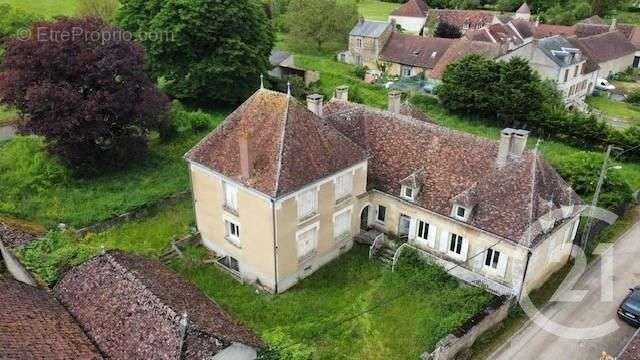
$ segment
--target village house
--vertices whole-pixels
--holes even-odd
[[[388,63],[386,71],[388,75],[397,75],[404,78],[422,75],[429,77],[431,69],[433,69],[450,46],[458,40],[450,39],[409,35],[393,32],[388,42],[379,56],[379,60]]]
[[[498,59],[506,60],[517,57],[527,60],[531,67],[544,79],[553,81],[563,96],[566,105],[570,107],[584,108],[585,97],[591,93],[598,78],[598,66],[590,61],[583,53],[564,37],[558,35],[537,40],[508,53]]]
[[[300,67],[295,64],[295,58],[293,54],[284,51],[276,50],[272,50],[269,59],[271,70],[269,71],[269,75],[279,79],[284,79],[290,76],[297,76],[303,79],[306,86],[318,81],[320,78],[320,74],[316,71],[306,70]]]
[[[393,11],[389,17],[389,22],[393,23],[394,22],[398,25],[403,32],[411,34],[422,35],[428,16],[428,7],[423,0],[409,0],[394,11]]]
[[[482,41],[474,41],[463,38],[452,43],[433,68],[429,73],[429,78],[436,81],[440,81],[448,65],[457,61],[469,55],[475,54],[483,56],[490,59],[494,59],[505,53],[504,47],[500,44]]]
[[[325,105],[320,95],[308,97],[306,109],[289,95],[260,89],[226,119],[222,124],[186,155],[191,174],[197,223],[204,245],[215,254],[219,265],[234,276],[276,293],[281,293],[352,247],[355,237],[375,231],[405,240],[442,264],[457,265],[453,275],[498,294],[519,295],[520,291],[534,289],[568,260],[580,213],[571,206],[581,204],[580,199],[538,153],[526,150],[528,132],[506,128],[499,143],[446,129],[405,115],[398,92],[389,93],[389,110],[385,111],[349,102],[347,87],[340,87],[332,100]]]
[[[358,23],[351,31],[349,35],[348,46],[348,50],[338,54],[338,61],[344,62],[355,65],[366,66],[371,68],[375,68],[378,57],[383,49],[392,33],[395,29],[395,24],[391,22],[375,21],[365,20],[361,18]]]
[[[580,49],[588,59],[599,66],[599,77],[604,78],[608,78],[616,73],[624,71],[633,65],[636,57],[637,48],[627,40],[627,38],[620,31],[612,31],[604,33],[580,38],[570,38],[569,40],[575,48]]]
[[[429,12],[429,18],[427,21],[428,24],[433,24],[433,28],[431,32],[436,29],[439,23],[446,23],[459,29],[462,34],[463,34],[470,30],[478,30],[493,23],[496,14],[494,12],[481,10],[464,10],[442,9],[431,9]]]

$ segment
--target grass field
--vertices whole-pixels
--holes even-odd
[[[76,0],[0,0],[0,3],[6,3],[19,9],[39,15],[46,18],[51,18],[57,16],[72,16],[75,12],[76,4]]]
[[[239,283],[212,265],[202,264],[203,250],[191,248],[187,251],[188,259],[176,261],[172,266],[178,272],[212,297],[226,310],[242,321],[268,341],[275,333],[282,332],[293,343],[298,343],[314,350],[313,359],[417,359],[423,351],[432,351],[440,338],[456,328],[484,306],[489,299],[487,293],[475,287],[462,286],[438,267],[406,265],[393,271],[369,260],[367,247],[358,247],[322,268],[285,293],[277,296],[258,294],[252,286]],[[340,321],[356,314],[361,314],[352,321]],[[379,305],[377,310],[365,311]]]
[[[603,96],[594,96],[587,99],[588,104],[608,116],[620,119],[632,125],[640,125],[640,106],[624,102],[613,101]]]
[[[393,3],[374,0],[360,0],[357,5],[360,13],[365,19],[384,21],[387,21],[390,14],[402,4],[397,3]]]

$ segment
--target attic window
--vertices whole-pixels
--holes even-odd
[[[415,199],[415,194],[416,192],[414,188],[406,186],[402,186],[401,193],[401,197],[407,200],[414,201]]]
[[[437,55],[437,51],[433,51],[431,55],[431,58],[435,58]]]
[[[466,221],[467,221],[469,216],[469,212],[470,212],[468,208],[458,205],[456,205],[454,209],[454,217],[459,220]]]

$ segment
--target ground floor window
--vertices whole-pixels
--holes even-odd
[[[454,253],[460,255],[462,254],[463,238],[462,236],[452,233],[450,238],[449,251]]]
[[[334,215],[334,239],[341,240],[350,235],[351,231],[351,220],[352,214],[351,209],[348,209]]]
[[[225,220],[225,226],[226,236],[227,240],[228,240],[236,245],[240,245],[240,226],[236,222],[229,220]]]
[[[404,77],[411,77],[412,75],[412,68],[409,66],[402,66],[401,69],[401,76]]]
[[[497,270],[498,268],[501,253],[499,251],[491,249],[488,249],[486,255],[485,262],[485,266],[492,268]]]
[[[378,205],[377,217],[377,221],[384,223],[386,219],[386,207],[381,205]]]
[[[423,240],[428,240],[429,230],[429,224],[423,221],[419,220],[418,223],[418,228],[417,237]]]
[[[227,256],[217,261],[220,263],[220,264],[229,269],[239,272],[239,264],[238,260],[233,257]]]
[[[318,226],[313,226],[303,230],[297,233],[297,251],[299,262],[307,259],[313,255],[316,249],[317,245],[317,238]]]

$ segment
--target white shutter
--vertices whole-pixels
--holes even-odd
[[[447,231],[442,231],[441,235],[440,244],[440,251],[444,253],[446,253],[448,252],[449,244],[449,239],[450,233]]]
[[[500,252],[500,254],[498,262],[498,268],[497,270],[499,275],[503,277],[505,276],[508,262],[508,257],[504,252]]]
[[[416,219],[412,219],[410,220],[409,231],[408,236],[409,240],[414,240],[416,237],[417,228],[416,223],[417,225],[417,221]]]
[[[462,245],[460,257],[461,257],[462,261],[466,261],[467,260],[469,245],[469,243],[466,237],[463,237],[462,240]]]
[[[436,247],[435,243],[436,239],[436,234],[437,230],[436,226],[429,224],[429,230],[428,234],[427,243],[431,248],[435,248]]]

